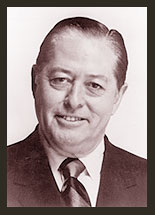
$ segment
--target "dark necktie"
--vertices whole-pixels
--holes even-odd
[[[65,180],[65,181],[63,185],[61,193],[67,207],[91,207],[91,204],[86,190],[83,185],[79,182],[77,178],[82,172],[85,168],[85,167],[79,159],[73,158],[67,158],[67,159],[63,161],[59,168],[60,172],[61,170],[64,176]]]

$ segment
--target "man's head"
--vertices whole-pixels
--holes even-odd
[[[127,56],[123,40],[120,34],[114,30],[109,31],[107,27],[97,21],[86,18],[79,17],[63,20],[56,25],[48,34],[42,44],[36,63],[33,68],[33,90],[35,101],[36,111],[42,135],[51,147],[59,153],[66,156],[75,157],[83,156],[89,153],[97,147],[103,136],[108,122],[111,116],[117,108],[126,89],[125,80],[127,65]]]

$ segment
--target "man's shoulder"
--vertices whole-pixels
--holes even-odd
[[[108,138],[106,141],[106,156],[108,157],[108,161],[116,167],[114,168],[120,168],[123,170],[129,170],[133,172],[140,172],[146,174],[147,168],[147,161],[146,159],[134,154],[116,146],[109,142]]]
[[[14,161],[15,162],[17,163],[18,160],[20,160],[24,159],[29,156],[32,152],[36,151],[40,144],[37,142],[41,141],[39,139],[38,129],[36,128],[29,136],[22,140],[13,144],[8,146],[7,149],[7,162],[11,164],[12,167]]]
[[[116,154],[120,156],[122,157],[120,158],[124,158],[128,161],[131,160],[143,162],[145,163],[146,161],[146,159],[135,154],[126,150],[127,149],[120,148],[120,147],[115,145],[111,143],[110,142],[111,146],[110,145],[111,149],[111,153]]]
[[[132,207],[146,207],[147,187],[147,165],[145,159],[131,153],[112,144],[110,142],[106,137],[105,139],[105,150],[104,157],[101,174],[101,187],[100,196],[104,198],[100,200],[102,201],[99,205],[103,206],[103,205],[115,207],[125,207],[123,206]]]
[[[40,142],[39,134],[38,133],[38,129],[35,129],[35,131],[31,133],[28,137],[21,141],[8,146],[7,153],[7,174],[8,182],[15,180],[20,182],[23,180],[26,184],[29,180],[29,177],[31,177],[33,172],[34,174],[37,168],[39,173],[41,167],[42,168],[43,168],[43,164],[47,164],[47,160],[44,148]]]

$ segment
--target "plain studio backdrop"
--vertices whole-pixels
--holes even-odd
[[[35,61],[39,51],[39,48],[45,36],[57,22],[65,18],[76,16],[84,16],[95,19],[103,23],[110,29],[116,29],[122,34],[127,48],[129,63],[127,74],[127,78],[128,88],[118,109],[114,116],[112,116],[107,128],[106,133],[113,144],[126,150],[145,158],[147,157],[147,8],[145,7],[8,7],[7,10],[7,141],[9,145],[23,139],[33,131],[38,122],[35,114],[34,103],[31,88],[31,68]]]

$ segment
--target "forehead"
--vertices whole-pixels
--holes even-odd
[[[114,56],[114,49],[112,43],[107,39],[109,38],[103,35],[96,34],[96,37],[95,35],[90,33],[91,32],[82,32],[76,29],[67,29],[65,30],[53,35],[50,42],[52,47],[60,48],[61,46],[66,48],[66,50],[68,46],[68,51],[71,50],[69,47],[72,46],[72,49],[77,48],[83,46],[83,49],[89,47],[89,52],[92,48],[92,52],[95,46],[96,49],[93,51],[97,51],[97,47],[102,53],[102,51],[112,55]]]
[[[106,37],[100,36],[95,36],[88,34],[86,34],[75,29],[75,30],[68,29],[67,31],[63,32],[60,34],[54,35],[51,40],[52,54],[50,57],[53,62],[58,63],[63,60],[66,64],[69,62],[74,64],[78,63],[78,64],[86,67],[89,66],[94,67],[92,66],[102,67],[106,69],[108,69],[104,67],[114,68],[117,60],[117,57],[114,51],[112,44]]]

